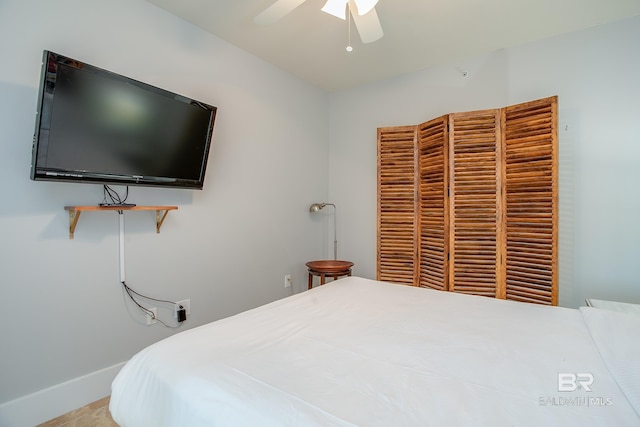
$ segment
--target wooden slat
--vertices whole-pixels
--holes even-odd
[[[558,217],[557,196],[557,96],[504,108],[502,112],[505,177],[505,200],[506,240],[505,250],[506,278],[506,299],[553,305],[557,305],[557,227]]]
[[[452,291],[489,296],[501,296],[497,283],[501,282],[500,255],[502,231],[500,221],[501,203],[499,186],[501,177],[500,158],[500,110],[487,110],[467,113],[451,114],[449,132],[449,183],[450,187],[449,208],[450,222],[449,245],[450,257],[449,286]]]
[[[417,189],[416,180],[416,126],[378,128],[378,207],[377,278],[380,280],[413,285],[417,283],[416,242]]]
[[[418,247],[419,271],[419,286],[442,290],[448,290],[448,239],[449,227],[447,198],[448,180],[447,170],[448,148],[448,115],[418,125],[418,145],[419,185],[418,191],[419,213],[419,243]]]

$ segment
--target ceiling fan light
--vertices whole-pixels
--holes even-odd
[[[321,10],[326,13],[330,14],[346,21],[346,8],[348,0],[327,0],[327,1]]]
[[[364,15],[371,11],[376,5],[378,2],[378,0],[354,0],[358,13],[358,15]]]

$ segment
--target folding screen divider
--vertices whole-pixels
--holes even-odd
[[[544,304],[557,305],[557,226],[558,222],[557,159],[557,96],[498,109],[449,114],[415,126],[378,128],[378,244],[377,277],[381,280],[443,290]]]

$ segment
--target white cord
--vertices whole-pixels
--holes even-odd
[[[125,250],[124,243],[125,245],[124,238],[124,216],[123,211],[118,211],[119,217],[119,264],[120,282],[125,282]]]

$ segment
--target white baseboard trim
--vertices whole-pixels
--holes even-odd
[[[0,427],[31,427],[52,419],[78,408],[107,396],[111,394],[111,383],[126,361],[39,391],[8,402],[0,404]]]

